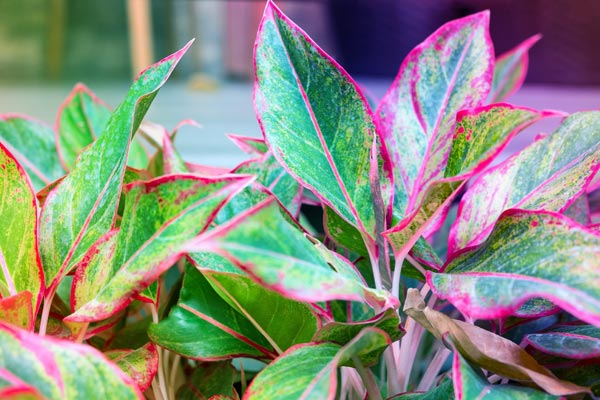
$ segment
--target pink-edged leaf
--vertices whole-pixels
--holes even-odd
[[[408,197],[408,208],[413,210],[420,192],[434,180],[442,178],[451,144],[456,113],[461,109],[477,107],[483,104],[491,88],[493,69],[493,50],[488,30],[489,12],[483,12],[446,23],[412,51],[406,57],[393,84],[383,98],[376,112],[376,125],[390,153],[397,196]],[[396,201],[395,213],[403,216],[407,205]]]
[[[472,324],[451,318],[446,315],[427,306],[417,289],[411,287],[408,291],[403,310],[438,339],[447,343],[469,361],[491,372],[512,380],[534,383],[549,393],[560,396],[582,393],[590,393],[589,388],[579,386],[569,382],[560,380],[538,362],[517,344],[503,337]]]
[[[79,153],[96,139],[104,130],[111,115],[110,107],[96,96],[89,88],[79,82],[60,106],[55,125],[55,130],[57,146],[57,150],[63,166],[66,170],[71,170]]]
[[[64,175],[64,170],[61,165],[56,150],[54,132],[51,127],[30,117],[14,114],[0,115],[0,141],[13,155],[27,172],[35,190],[39,190]]]
[[[255,61],[256,79],[254,87],[254,101],[257,116],[267,143],[274,155],[284,168],[301,183],[312,190],[321,200],[358,229],[365,238],[373,238],[375,234],[375,218],[369,178],[370,166],[370,153],[375,135],[372,113],[363,95],[356,84],[346,72],[273,4],[269,0],[260,26],[255,47]]]
[[[143,392],[150,387],[152,381],[158,370],[159,364],[157,349],[155,345],[148,342],[145,346],[135,350],[113,350],[103,353],[120,368],[126,374],[136,383],[140,391]]]
[[[78,161],[71,172],[48,196],[42,209],[40,220],[40,249],[48,286],[54,288],[65,274],[69,272],[98,238],[110,230],[114,222],[125,168],[130,139],[140,124],[153,99],[191,43],[188,43],[184,48],[143,71],[132,86],[125,100],[112,114],[102,135],[78,157]]]
[[[256,156],[261,156],[268,152],[269,148],[263,138],[259,138],[243,136],[234,134],[227,134],[227,137],[243,151],[248,154]]]
[[[185,162],[185,165],[188,171],[201,175],[208,176],[216,176],[226,174],[230,172],[230,168],[221,167],[217,167],[188,162]]]
[[[575,113],[564,120],[562,124],[552,135],[541,138],[520,152],[480,175],[463,197],[460,203],[457,218],[451,229],[449,240],[449,254],[453,253],[460,249],[480,243],[487,237],[497,219],[503,211],[512,208],[536,210],[564,211],[586,188],[600,166],[600,111]]]
[[[526,335],[521,346],[530,346],[538,350],[551,355],[564,358],[585,360],[586,359],[596,359],[600,358],[600,328],[587,325],[569,326],[554,328],[548,332],[531,334]]]
[[[100,399],[116,399],[143,398],[136,384],[115,365],[106,359],[103,354],[91,347],[57,339],[40,336],[15,328],[0,323],[0,369],[8,372],[23,382],[35,388],[47,399],[54,399],[59,400],[73,398]]]
[[[174,263],[184,252],[189,242],[208,227],[224,203],[252,181],[251,177],[230,175],[214,178],[205,178],[188,174],[163,176],[148,182],[136,182],[126,186],[127,196],[123,217],[119,231],[116,235],[116,246],[110,264],[91,263],[83,271],[84,277],[75,281],[78,282],[93,280],[101,267],[108,270],[109,280],[84,304],[65,320],[73,322],[88,322],[102,320],[116,313],[125,307],[132,301],[132,297],[143,290],[154,281]]]
[[[7,400],[43,400],[45,399],[36,388],[26,383],[5,369],[0,368],[0,398]]]
[[[565,114],[554,111],[539,111],[525,107],[519,107],[504,103],[499,103],[472,109],[458,111],[451,151],[449,155],[445,173],[446,177],[475,174],[483,170],[506,146],[514,136],[532,124],[546,117],[565,116]]]
[[[242,398],[246,400],[263,399],[300,400],[315,399],[335,399],[338,380],[338,367],[353,365],[353,359],[364,359],[366,365],[372,364],[371,354],[386,348],[391,342],[386,333],[376,328],[370,327],[364,329],[351,341],[343,347],[330,343],[308,343],[291,348],[266,367],[255,377]]]
[[[33,331],[35,321],[32,306],[33,295],[28,291],[24,291],[14,295],[0,299],[0,320],[11,324],[26,330]]]
[[[522,400],[547,400],[558,399],[558,397],[531,388],[513,385],[499,384],[494,385],[490,384],[483,374],[474,370],[464,358],[458,352],[454,352],[453,357],[452,375],[454,386],[454,394],[456,400],[482,399],[491,400],[501,399]]]
[[[481,246],[467,250],[449,260],[443,273],[427,273],[427,281],[437,295],[448,300],[463,313],[475,319],[490,319],[511,316],[527,299],[539,297],[547,299],[584,321],[600,325],[600,233],[590,230],[559,214],[539,211],[507,210],[500,218],[490,236]]]
[[[203,275],[191,265],[187,265],[178,302],[172,309],[168,317],[149,327],[148,334],[153,342],[171,351],[189,358],[210,361],[220,360],[243,356],[264,359],[273,359],[277,354],[267,340],[251,322],[236,310],[217,293]]]
[[[503,100],[509,97],[513,94],[520,88],[524,81],[527,73],[528,65],[528,50],[541,39],[541,35],[537,34],[527,39],[516,47],[498,57],[495,62],[494,73],[492,88],[488,98],[488,103],[495,103]]]
[[[236,378],[237,373],[236,369],[232,366],[230,361],[224,361],[220,362],[213,362],[199,363],[185,384],[180,387],[177,392],[175,398],[185,400],[200,400],[209,399],[213,400],[226,399],[239,400],[239,397],[233,385]]]
[[[264,286],[282,294],[286,297],[300,301],[317,302],[339,299],[366,302],[377,309],[397,306],[397,301],[386,292],[368,288],[348,261],[333,252],[327,256],[295,226],[284,217],[274,199],[270,198],[247,210],[235,218],[199,237],[189,250],[214,252],[227,258],[237,266],[246,271]]]
[[[0,142],[0,298],[14,296],[25,291],[30,292],[31,310],[35,316],[40,305],[44,287],[44,277],[37,244],[38,234],[38,210],[35,194],[30,180],[24,169],[4,145]]]

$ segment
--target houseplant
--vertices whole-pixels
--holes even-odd
[[[245,398],[249,399],[348,398],[517,398],[592,397],[597,392],[600,309],[598,298],[600,239],[597,210],[587,200],[598,186],[600,113],[592,110],[571,115],[498,103],[522,84],[532,38],[495,60],[487,29],[489,14],[480,13],[445,24],[408,55],[390,89],[373,112],[354,80],[269,0],[256,42],[254,100],[264,139],[230,137],[253,157],[229,171],[184,162],[172,145],[176,133],[141,121],[154,97],[190,44],[139,74],[121,106],[112,110],[85,87],[78,84],[60,109],[54,129],[24,116],[6,115],[1,119],[0,286],[0,394],[7,397],[54,398]],[[548,116],[565,118],[560,127],[496,166],[489,165],[517,132]],[[323,234],[301,215],[301,204],[323,205]]]

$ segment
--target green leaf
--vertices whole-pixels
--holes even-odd
[[[396,306],[398,302],[385,292],[367,288],[353,266],[339,255],[332,253],[328,257],[295,226],[284,217],[274,199],[270,198],[202,236],[190,247],[189,251],[210,251],[225,257],[247,272],[263,285],[291,299],[313,303],[332,300],[350,300],[367,302],[376,309],[383,309]],[[353,274],[347,274],[350,269]]]
[[[331,207],[342,217],[360,230],[362,234],[372,238],[375,233],[375,221],[369,176],[371,147],[375,137],[371,111],[364,97],[350,76],[272,3],[268,2],[257,38],[255,49],[256,80],[254,95],[256,112],[266,140],[273,154],[289,173],[314,192],[323,202]]]
[[[47,197],[41,212],[40,223],[40,250],[47,284],[52,292],[62,277],[70,271],[97,239],[110,230],[114,222],[123,178],[130,139],[140,124],[153,99],[191,43],[187,44],[184,48],[145,70],[134,83],[124,101],[111,116],[102,135],[81,154],[73,170]]]
[[[547,354],[570,359],[595,359],[600,358],[600,328],[592,326],[568,326],[560,328],[551,328],[550,332],[530,334],[525,337],[523,343]]]
[[[390,344],[390,340],[384,332],[376,328],[366,328],[344,347],[329,343],[299,345],[290,349],[262,370],[254,379],[244,395],[244,399],[278,399],[282,400],[315,399],[334,399],[336,394],[338,367],[352,365],[354,359],[358,359],[372,352],[385,348]]]
[[[437,295],[448,300],[463,313],[475,319],[484,318],[500,318],[511,315],[528,299],[536,297],[546,298],[577,317],[592,324],[600,324],[600,245],[600,233],[590,230],[559,214],[537,211],[509,210],[502,215],[488,239],[479,247],[462,253],[449,261],[443,274],[428,272],[427,281]]]
[[[514,48],[498,57],[495,64],[492,88],[488,98],[488,103],[495,103],[503,100],[509,97],[519,89],[523,83],[527,74],[528,64],[528,52],[531,47],[541,39],[541,35],[537,34],[529,38]]]
[[[37,191],[63,176],[65,172],[61,165],[56,149],[54,131],[48,126],[29,117],[9,114],[0,116],[0,139],[2,143],[13,155],[27,172],[32,182],[33,187]]]
[[[482,12],[445,24],[409,53],[402,64],[395,81],[383,98],[376,112],[377,126],[390,153],[396,193],[396,197],[408,196],[408,203],[403,202],[395,205],[394,213],[401,218],[405,216],[407,210],[415,210],[422,192],[433,182],[442,178],[451,144],[456,113],[462,109],[481,106],[490,91],[493,73],[493,50],[488,30],[489,12]]]
[[[222,205],[250,182],[251,177],[228,175],[216,178],[203,178],[198,175],[169,175],[146,182],[136,182],[127,186],[127,198],[122,223],[119,231],[116,235],[116,246],[112,252],[110,241],[105,253],[92,247],[86,256],[90,263],[84,263],[78,268],[74,282],[74,293],[81,293],[87,302],[65,319],[72,322],[87,322],[101,320],[110,316],[127,306],[132,300],[132,296],[144,289],[154,281],[174,263],[185,251],[187,244],[201,232],[206,229]],[[77,291],[77,285],[85,285],[82,290]],[[103,262],[110,259],[108,266]],[[76,300],[77,304],[82,304],[81,300]]]
[[[69,95],[61,105],[57,116],[56,129],[58,142],[57,145],[57,150],[63,166],[67,170],[71,170],[75,163],[77,157],[81,151],[95,140],[104,130],[110,118],[111,114],[110,107],[98,98],[91,90],[79,82],[73,89]]]
[[[159,360],[156,347],[152,343],[148,343],[141,348],[134,350],[113,350],[103,353],[136,383],[140,391],[143,392],[150,387],[151,383],[159,368]]]
[[[135,383],[113,364],[107,361],[103,355],[92,347],[75,344],[71,342],[50,338],[44,338],[0,323],[0,368],[8,372],[27,384],[37,389],[45,398],[58,400],[79,398],[94,399],[117,399],[144,398]]]
[[[232,141],[243,151],[248,154],[258,156],[260,156],[265,154],[270,150],[264,139],[260,138],[250,137],[233,134],[227,134],[226,136]]]
[[[36,388],[24,382],[8,371],[0,367],[0,398],[7,400],[45,400],[45,399]]]
[[[200,363],[194,370],[188,381],[176,392],[176,399],[181,400],[189,400],[212,399],[212,396],[221,395],[233,398],[238,398],[233,385],[236,371],[228,360],[223,362],[212,362]]]
[[[579,112],[569,116],[553,134],[538,140],[517,154],[480,175],[473,183],[462,199],[456,220],[451,230],[449,241],[450,254],[461,249],[481,243],[487,236],[501,213],[510,208],[534,210],[564,211],[586,188],[600,166],[600,111]]]
[[[156,324],[150,326],[148,334],[154,343],[189,358],[205,360],[218,360],[243,356],[259,358],[274,358],[275,354],[271,346],[262,334],[242,315],[221,298],[202,274],[193,267],[188,265],[186,269],[178,303],[171,311],[168,317]]]
[[[454,389],[452,380],[448,379],[444,379],[443,382],[433,389],[427,392],[423,393],[406,393],[399,396],[392,398],[398,400],[454,400]]]
[[[455,395],[456,400],[483,399],[494,400],[498,399],[507,400],[543,400],[558,399],[558,397],[530,388],[504,384],[492,385],[487,380],[481,373],[478,374],[458,352],[455,352],[453,362],[453,376]]]
[[[32,307],[32,294],[28,291],[23,291],[18,294],[0,299],[0,320],[21,328],[28,330],[33,331],[35,319]]]
[[[30,309],[33,313],[29,320],[37,313],[43,293],[44,278],[38,250],[37,239],[38,230],[37,225],[38,211],[35,194],[31,183],[24,169],[4,145],[0,142],[0,297],[4,298],[16,295],[27,290],[30,294]]]

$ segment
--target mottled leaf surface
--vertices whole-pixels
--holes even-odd
[[[524,81],[527,73],[528,65],[528,52],[531,47],[541,39],[541,35],[537,34],[527,39],[519,45],[498,57],[495,62],[494,73],[492,88],[488,98],[488,103],[494,103],[502,101],[512,95],[520,88]]]
[[[0,139],[2,143],[18,161],[28,174],[36,192],[65,174],[64,170],[61,165],[59,158],[56,152],[56,146],[54,132],[50,127],[40,122],[25,116],[7,114],[9,115],[0,115]]]
[[[572,359],[589,359],[600,358],[600,328],[587,325],[582,326],[569,326],[550,329],[550,332],[544,333],[529,334],[524,338],[524,343],[533,347],[538,350],[551,355]]]
[[[282,13],[272,2],[268,2],[258,34],[255,49],[256,78],[254,96],[256,112],[267,143],[274,155],[285,168],[304,185],[308,187],[323,201],[364,234],[373,237],[375,229],[375,220],[369,179],[370,161],[370,151],[374,138],[374,128],[371,111],[364,97],[353,80],[299,28]]]
[[[125,100],[112,114],[101,136],[81,154],[73,170],[47,197],[41,212],[40,223],[40,250],[48,286],[55,286],[60,280],[81,258],[98,238],[110,230],[114,222],[123,178],[130,139],[139,126],[153,99],[191,43],[186,47],[145,70],[133,84]]]
[[[493,71],[493,51],[488,31],[489,12],[482,12],[445,24],[408,54],[401,66],[395,81],[383,98],[376,112],[376,124],[390,152],[397,195],[401,193],[408,193],[409,205],[415,203],[420,191],[436,179],[442,178],[451,143],[456,112],[462,109],[480,106],[487,97],[490,90]],[[394,210],[403,217],[405,210]]]
[[[342,347],[338,345],[329,343],[299,345],[290,349],[266,367],[257,375],[248,388],[243,399],[288,399],[292,400],[307,399],[334,399],[336,394],[338,366],[352,365],[353,358],[358,359],[374,351],[387,347],[391,341],[384,332],[376,328],[366,328],[349,343]]]
[[[419,393],[417,392],[401,394],[401,395],[393,397],[392,399],[403,400],[451,400],[455,399],[454,394],[453,382],[449,379],[444,379],[442,383],[427,392]]]
[[[38,226],[37,228],[38,208],[36,202],[36,197],[32,185],[24,169],[4,145],[0,142],[0,297],[15,296],[20,293],[26,291],[30,292],[31,309],[35,314],[39,308],[43,292],[44,280],[37,242]]]
[[[480,399],[495,400],[545,400],[558,399],[558,397],[530,388],[513,385],[503,384],[491,385],[481,373],[477,373],[459,353],[455,352],[453,358],[453,368],[452,366],[455,397],[458,400]]]
[[[83,272],[78,272],[78,282],[82,281],[87,286],[95,285],[92,281],[99,274],[108,274],[109,281],[102,286],[92,299],[75,311],[67,320],[75,322],[97,321],[106,318],[127,306],[135,295],[152,283],[176,261],[185,251],[186,245],[201,232],[206,229],[222,205],[250,181],[249,177],[229,175],[217,178],[205,178],[193,175],[167,175],[148,182],[136,182],[127,186],[127,196],[123,218],[119,231],[116,235],[116,244],[108,272],[98,269],[108,269],[107,265],[97,262],[89,263]]]
[[[213,362],[199,363],[186,383],[179,388],[176,394],[176,398],[181,400],[219,399],[212,396],[228,396],[224,398],[239,399],[233,386],[236,375],[236,371],[228,360],[221,362]]]
[[[509,210],[502,215],[490,236],[481,246],[462,253],[448,262],[443,274],[428,273],[427,280],[434,291],[442,298],[447,299],[464,313],[474,318],[499,318],[510,315],[530,298],[543,297],[583,320],[593,324],[600,324],[600,233],[590,230],[559,214],[518,210]]]
[[[21,328],[32,331],[33,330],[35,321],[32,306],[32,294],[28,291],[23,291],[13,296],[3,297],[0,301],[0,320]]]
[[[600,164],[600,111],[579,112],[569,116],[553,134],[538,140],[517,154],[485,172],[477,178],[461,200],[456,221],[451,230],[449,241],[449,249],[451,253],[463,248],[480,243],[486,238],[501,213],[510,208],[537,210],[563,211],[582,193],[596,172]]]
[[[152,381],[158,370],[158,354],[155,344],[149,343],[138,349],[134,350],[113,350],[103,353],[136,383],[140,391],[143,392],[150,387]]]
[[[58,400],[79,398],[94,399],[119,399],[144,398],[135,383],[99,352],[91,347],[51,338],[44,338],[0,323],[0,368],[9,372],[22,381],[36,388],[45,398]]]

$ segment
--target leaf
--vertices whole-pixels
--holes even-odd
[[[253,379],[244,396],[245,400],[262,399],[288,399],[292,400],[307,399],[334,399],[336,395],[337,379],[337,369],[341,366],[352,365],[352,360],[386,347],[390,344],[390,340],[384,332],[376,328],[366,328],[344,347],[328,343],[315,344],[309,343],[291,348],[266,367]]]
[[[462,199],[459,208],[457,218],[451,230],[449,241],[449,250],[451,254],[463,248],[481,243],[487,236],[501,213],[510,208],[517,208],[533,210],[545,210],[562,212],[582,193],[600,166],[600,111],[575,113],[565,119],[561,126],[551,135],[536,141],[517,154],[480,175],[473,183]]]
[[[492,88],[488,98],[488,103],[495,103],[503,100],[509,97],[513,94],[520,88],[524,81],[527,73],[528,65],[528,50],[541,39],[541,35],[537,34],[527,39],[516,47],[498,57],[495,64]]]
[[[148,343],[141,348],[134,350],[113,350],[103,353],[136,383],[140,391],[143,392],[150,387],[151,383],[159,368],[158,355],[156,347],[152,343]]]
[[[44,279],[37,242],[38,228],[38,211],[35,194],[30,180],[24,169],[6,147],[0,142],[0,297],[6,297],[15,296],[24,291],[29,291],[30,310],[34,316],[40,305],[43,293]]]
[[[565,115],[554,111],[539,111],[525,107],[519,107],[504,103],[500,103],[466,110],[462,110],[457,113],[452,145],[445,172],[446,177],[466,175],[472,175],[480,172],[501,152],[515,135],[534,123],[544,118]]]
[[[556,356],[571,359],[589,359],[600,358],[600,328],[589,326],[567,326],[569,327],[550,329],[551,332],[530,334],[525,337],[523,343],[545,353]]]
[[[444,379],[443,382],[436,387],[429,391],[424,393],[407,393],[397,396],[390,398],[396,400],[451,400],[455,399],[454,394],[453,382],[449,379]]]
[[[0,320],[11,324],[17,327],[31,331],[33,331],[35,322],[34,315],[32,308],[32,294],[28,291],[23,291],[9,297],[0,298]]]
[[[340,268],[355,270],[347,261],[332,253],[329,259],[325,258],[320,250],[295,226],[285,219],[274,199],[270,198],[251,208],[224,224],[199,237],[195,243],[189,247],[189,251],[209,251],[226,257],[238,267],[249,273],[256,281],[288,298],[299,301],[316,302],[334,300],[349,300],[366,302],[376,309],[383,309],[396,306],[398,302],[387,293],[366,287],[356,272],[351,276],[344,273]],[[340,263],[337,271],[335,265],[329,265],[332,261]]]
[[[246,318],[233,308],[218,295],[203,275],[189,264],[184,275],[184,279],[177,305],[173,307],[168,317],[157,324],[151,325],[147,333],[153,342],[165,348],[189,358],[214,361],[243,356],[259,358],[272,358],[276,356],[267,340]]]
[[[233,386],[236,371],[228,360],[223,362],[212,362],[200,363],[194,370],[191,376],[187,382],[179,388],[176,394],[176,399],[183,400],[211,399],[218,395],[226,396],[237,399],[239,398]]]
[[[39,190],[61,177],[65,173],[58,158],[53,130],[44,124],[29,117],[12,114],[0,115],[0,138],[4,146],[14,157],[27,173],[35,190]]]
[[[99,352],[91,347],[75,344],[71,342],[35,335],[0,323],[0,369],[7,371],[20,380],[38,390],[45,398],[58,400],[75,398],[98,399],[115,399],[144,398],[135,383]]]
[[[42,209],[40,220],[40,249],[48,288],[54,288],[63,276],[69,272],[97,239],[110,230],[114,222],[130,140],[155,96],[191,43],[188,43],[184,48],[142,72],[131,88],[125,100],[115,111],[108,122],[104,133],[89,147],[80,156],[73,170],[48,196]]]
[[[71,170],[75,163],[77,157],[81,151],[95,140],[104,130],[110,118],[111,114],[110,107],[96,96],[91,90],[79,82],[60,106],[55,126],[57,141],[57,150],[63,166],[66,170]]]
[[[7,400],[44,400],[44,398],[36,388],[24,382],[6,370],[1,368],[0,369],[0,398]]]
[[[471,324],[461,321],[452,319],[445,315],[426,306],[417,289],[410,288],[404,306],[405,313],[416,321],[431,333],[439,340],[449,340],[459,353],[469,361],[491,372],[516,381],[533,382],[550,394],[560,396],[581,393],[590,393],[589,389],[558,379],[519,346],[509,340]],[[455,386],[455,393],[460,397]]]
[[[480,399],[487,399],[489,400],[500,399],[521,400],[519,399],[532,400],[545,400],[558,399],[558,397],[547,394],[534,389],[520,386],[503,384],[492,385],[482,376],[474,371],[465,359],[458,352],[454,352],[452,369],[455,395],[457,400]]]
[[[87,287],[78,292],[84,295],[87,302],[64,320],[72,322],[86,322],[97,321],[107,318],[127,306],[132,300],[132,296],[144,289],[154,281],[174,263],[185,251],[187,244],[201,232],[207,228],[221,206],[252,180],[248,177],[231,175],[214,178],[205,178],[194,175],[185,175],[169,175],[146,182],[136,182],[126,187],[127,197],[122,223],[119,231],[116,235],[116,245],[113,256],[109,244],[106,255],[92,260],[89,264],[84,264],[76,272],[74,283],[74,293],[78,293],[76,286],[82,284]],[[102,261],[111,257],[110,270]],[[97,250],[92,247],[88,254],[91,258]],[[94,281],[100,278],[105,281],[101,285]],[[99,291],[89,294],[92,287]]]
[[[265,154],[270,150],[264,139],[260,138],[250,137],[232,134],[225,135],[237,146],[243,151],[248,154],[256,156],[260,156]]]
[[[590,230],[559,214],[547,212],[516,210],[509,210],[502,215],[488,239],[479,247],[464,252],[448,262],[443,274],[427,273],[427,281],[437,295],[448,300],[462,312],[474,318],[500,318],[511,315],[528,299],[538,297],[547,299],[584,321],[594,324],[600,323],[600,244],[600,233]]]
[[[267,143],[274,155],[284,168],[302,184],[312,190],[321,200],[368,237],[373,238],[375,233],[375,221],[369,176],[370,166],[370,153],[375,135],[371,111],[363,95],[356,84],[347,73],[272,3],[268,2],[258,34],[255,49],[256,79],[254,89],[254,101],[257,116]]]
[[[482,105],[490,90],[493,71],[493,51],[488,31],[489,15],[487,11],[449,22],[440,28],[408,54],[401,66],[395,81],[383,98],[375,114],[377,127],[390,153],[397,197],[404,192],[408,197],[408,204],[396,205],[395,213],[404,217],[406,209],[414,210],[420,193],[430,184],[442,177],[450,148],[456,114],[459,110]]]

